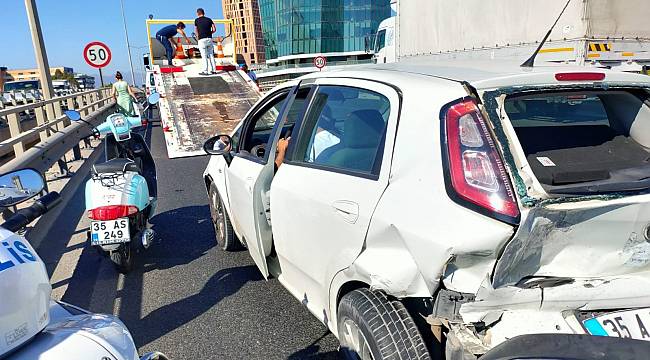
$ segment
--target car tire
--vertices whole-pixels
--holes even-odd
[[[211,182],[209,192],[210,210],[212,222],[214,226],[216,240],[221,249],[227,251],[233,251],[241,249],[241,244],[235,234],[224,204],[215,184]]]
[[[338,307],[338,330],[342,353],[346,359],[377,360],[391,360],[406,359],[431,360],[430,355],[415,323],[401,302],[389,299],[384,293],[365,289],[357,289],[343,296]]]

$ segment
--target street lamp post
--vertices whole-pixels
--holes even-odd
[[[131,71],[132,83],[134,87],[136,85],[135,81],[135,77],[133,65],[131,55],[131,46],[130,48],[128,33],[124,10],[123,0],[120,0],[122,19],[123,17],[123,22],[124,26],[126,43],[127,47],[127,51],[128,55],[130,68]]]
[[[37,66],[40,73],[40,80],[44,98],[47,100],[52,98],[53,93],[52,82],[48,60],[39,20],[38,13],[35,0],[25,0],[25,4],[29,22],[36,59]]]

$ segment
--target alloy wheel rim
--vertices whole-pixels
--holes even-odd
[[[352,319],[346,318],[343,321],[342,345],[346,346],[348,350],[348,354],[353,355],[356,359],[363,360],[374,360],[367,339],[357,324]]]
[[[215,214],[215,226],[216,224],[218,234],[220,239],[223,240],[225,235],[224,226],[224,221],[223,210],[220,202],[217,197],[216,193],[213,193],[213,197],[212,201]]]

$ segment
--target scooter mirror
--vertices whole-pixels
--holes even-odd
[[[45,185],[43,178],[40,173],[33,169],[22,169],[16,171],[10,172],[0,176],[0,207],[7,207],[15,205],[27,200],[35,196],[43,190]]]
[[[74,110],[68,110],[64,111],[64,113],[69,119],[73,121],[77,121],[81,119],[81,115],[78,111]]]
[[[231,148],[232,138],[228,135],[217,135],[205,141],[203,148],[206,153],[212,155],[222,155],[226,154],[230,152]]]
[[[158,93],[152,93],[148,98],[148,102],[151,104],[155,104],[159,102],[160,98],[160,94]]]

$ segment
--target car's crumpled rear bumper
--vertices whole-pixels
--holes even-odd
[[[551,282],[536,284],[528,288],[517,286],[506,286],[495,289],[488,286],[480,289],[475,298],[460,305],[459,318],[447,323],[450,333],[447,337],[457,342],[457,351],[479,355],[517,336],[529,334],[588,334],[581,321],[600,314],[627,309],[650,308],[650,272],[597,279],[582,279],[555,283]]]
[[[484,360],[494,360],[545,359],[562,360],[567,359],[576,360],[613,360],[646,359],[650,353],[650,342],[637,340],[608,337],[599,337],[586,335],[564,334],[536,334],[518,336],[503,343],[491,350],[479,359]]]

